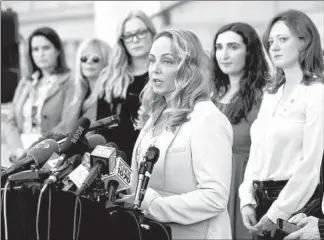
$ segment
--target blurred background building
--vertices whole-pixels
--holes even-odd
[[[213,37],[217,30],[224,24],[235,21],[242,21],[251,24],[261,37],[269,20],[278,12],[289,9],[297,9],[306,13],[315,23],[321,35],[322,46],[324,46],[324,1],[200,1],[1,1],[1,11],[11,8],[16,14],[16,27],[14,22],[5,29],[3,17],[1,38],[2,46],[2,64],[12,64],[10,72],[18,72],[22,76],[25,68],[24,61],[27,40],[32,31],[38,27],[45,26],[53,27],[58,32],[64,43],[69,67],[74,68],[76,48],[84,38],[95,37],[106,40],[112,47],[116,41],[116,29],[117,23],[122,16],[132,8],[142,9],[152,17],[158,31],[168,28],[179,28],[191,30],[196,33],[201,40],[206,50],[211,50]],[[13,38],[17,46],[9,53],[4,50],[9,46],[4,44],[4,38],[10,38],[9,34],[16,34]],[[2,78],[2,92],[8,92],[4,87],[9,86],[10,78]],[[4,118],[6,109],[2,107],[2,118]],[[16,29],[10,32],[12,28]]]
[[[115,31],[118,20],[129,10],[133,8],[138,8],[143,10],[151,16],[156,25],[158,30],[162,30],[166,28],[181,28],[194,31],[198,36],[207,50],[211,49],[213,36],[220,27],[227,23],[235,21],[244,21],[254,26],[261,36],[269,19],[280,11],[292,8],[304,11],[316,24],[321,34],[322,43],[324,46],[324,1],[2,1],[1,5],[5,7],[13,9],[18,14],[19,32],[25,42],[30,34],[35,28],[42,26],[50,26],[56,29],[62,38],[66,49],[68,63],[73,69],[75,52],[79,44],[84,38],[93,37],[98,37],[104,39],[112,46],[115,42]],[[21,61],[21,68],[23,68],[23,62]]]
[[[233,21],[243,21],[248,23],[255,27],[261,36],[270,18],[280,11],[292,8],[301,10],[308,14],[317,26],[321,34],[322,44],[324,44],[324,1],[1,1],[5,8],[9,8],[18,13],[19,33],[25,43],[30,33],[36,28],[42,26],[50,26],[57,30],[64,42],[66,49],[68,63],[72,69],[74,65],[74,56],[79,43],[85,38],[92,37],[98,37],[104,39],[112,46],[115,42],[115,31],[118,20],[122,16],[130,9],[135,8],[140,8],[146,12],[151,16],[159,31],[168,28],[181,28],[194,31],[200,38],[205,48],[209,50],[211,48],[213,36],[220,26]],[[20,60],[21,69],[24,61]]]

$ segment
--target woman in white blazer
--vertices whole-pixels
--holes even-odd
[[[159,158],[153,169],[152,176],[141,207],[147,213],[147,217],[170,225],[173,239],[231,239],[231,230],[227,206],[229,195],[231,176],[232,140],[233,136],[231,124],[210,100],[210,95],[213,89],[210,79],[210,62],[197,36],[193,32],[182,30],[168,30],[160,33],[156,36],[150,53],[149,80],[142,93],[142,105],[139,112],[139,117],[136,123],[141,132],[135,144],[132,158],[132,171],[133,169],[131,192],[135,193],[138,177],[138,168],[149,146],[153,145],[160,150]]]

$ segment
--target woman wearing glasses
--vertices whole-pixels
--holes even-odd
[[[29,73],[24,78],[19,81],[12,104],[12,108],[4,134],[8,145],[13,149],[10,159],[14,161],[24,153],[23,149],[27,148],[40,137],[42,133],[49,131],[59,133],[64,133],[66,122],[62,120],[62,116],[66,113],[69,101],[68,97],[72,95],[74,87],[72,83],[70,71],[67,66],[65,58],[63,46],[60,38],[56,32],[52,29],[47,27],[42,27],[34,31],[31,35],[28,41],[28,52],[27,61]]]
[[[85,103],[93,91],[95,85],[102,70],[108,65],[111,54],[111,47],[105,42],[99,39],[91,38],[83,41],[80,45],[77,50],[76,56],[75,79],[75,91],[73,99],[70,106],[69,116],[66,116],[66,119],[69,123],[67,127],[66,131],[70,131],[73,126],[80,117],[83,116],[88,118],[92,121],[96,121],[98,119],[97,114],[97,101],[90,106],[85,107]]]
[[[130,163],[133,147],[139,132],[134,129],[133,122],[137,117],[137,112],[140,106],[139,95],[148,80],[149,52],[152,45],[152,39],[156,34],[156,30],[152,22],[146,14],[139,10],[133,10],[127,14],[118,27],[117,36],[117,42],[116,46],[113,50],[111,60],[100,75],[94,90],[87,101],[84,103],[85,109],[98,100],[97,118],[100,119],[114,114],[118,114],[121,120],[118,128],[111,130],[101,130],[100,133],[104,135],[108,141],[113,141],[125,152]]]

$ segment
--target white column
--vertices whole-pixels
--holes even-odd
[[[142,10],[150,16],[160,10],[160,1],[94,1],[95,23],[94,21],[95,29],[95,36],[108,42],[112,46],[114,46],[116,42],[116,28],[119,21],[127,12],[133,9],[138,9]]]

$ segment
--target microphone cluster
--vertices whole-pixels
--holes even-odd
[[[16,190],[30,188],[43,191],[50,187],[58,191],[68,191],[72,192],[77,196],[82,196],[97,201],[105,201],[107,206],[113,206],[118,193],[128,190],[130,186],[132,171],[126,162],[126,155],[123,151],[119,150],[117,144],[110,142],[107,143],[104,137],[98,134],[93,134],[87,137],[86,134],[90,131],[105,127],[113,127],[117,125],[119,121],[118,115],[99,120],[91,124],[89,119],[81,117],[72,130],[72,131],[66,134],[47,134],[48,139],[43,139],[39,142],[34,144],[27,152],[25,157],[1,172],[1,183],[8,183],[9,189]],[[135,194],[134,209],[139,209],[144,198],[153,168],[159,157],[159,149],[151,145],[147,151],[144,160],[140,164],[138,180],[139,179]]]
[[[64,134],[47,133],[41,138],[39,142],[33,144],[32,146],[21,159],[8,168],[1,171],[1,178],[2,186],[8,182],[8,190],[14,190],[30,188],[35,188],[39,190],[42,188],[52,187],[56,190],[63,191],[71,191],[78,195],[89,193],[94,189],[91,183],[101,181],[103,186],[105,185],[101,178],[109,173],[109,166],[115,166],[117,150],[113,147],[106,146],[106,141],[104,137],[98,134],[93,134],[87,137],[86,134],[91,131],[106,127],[110,128],[118,126],[119,120],[119,116],[112,116],[107,118],[101,119],[92,124],[88,118],[83,117],[78,120],[71,132]]]

